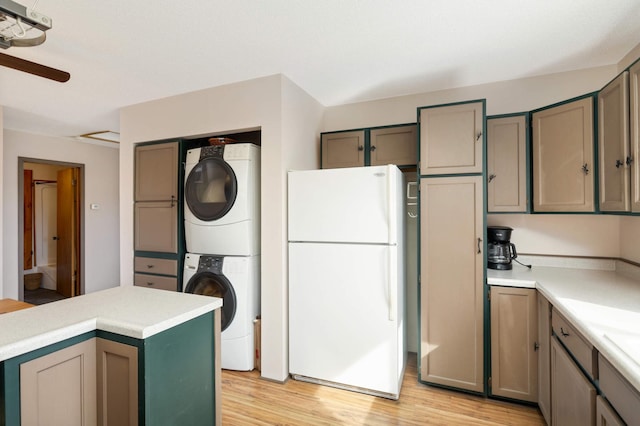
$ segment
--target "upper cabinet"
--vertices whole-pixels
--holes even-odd
[[[321,135],[321,142],[322,164],[322,168],[337,168],[365,166],[364,156],[365,144],[365,131],[363,130],[345,132],[327,133]]]
[[[402,125],[356,130],[325,133],[321,134],[321,144],[322,168],[337,168],[394,164],[400,166],[410,166],[416,164],[417,128],[415,124]]]
[[[640,61],[634,64],[629,70],[629,86],[630,92],[629,96],[630,112],[630,159],[631,163],[630,167],[631,179],[631,210],[634,212],[640,212]]]
[[[439,175],[469,173],[482,173],[483,169],[482,160],[483,156],[484,126],[485,119],[484,110],[485,105],[484,101],[473,101],[442,106],[424,107],[419,110],[420,140],[420,175]]]
[[[624,72],[601,90],[598,95],[598,142],[599,168],[599,203],[601,211],[618,211],[623,212],[630,211],[630,179],[631,159],[629,151],[629,105],[628,72]]]
[[[593,97],[589,96],[532,112],[532,151],[533,207],[535,212],[594,212],[594,164]]]
[[[527,212],[527,179],[526,160],[527,138],[527,114],[518,114],[501,117],[488,117],[487,122],[487,211],[491,213],[496,212]]]
[[[178,166],[179,146],[178,142],[166,143],[138,146],[135,151],[135,201],[150,201],[177,200],[178,196]]]
[[[415,124],[402,126],[370,129],[370,165],[374,166],[391,164],[400,165],[408,165],[415,164],[417,156],[416,154],[417,146],[417,128]]]

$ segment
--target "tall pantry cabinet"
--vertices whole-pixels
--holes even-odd
[[[176,141],[157,143],[141,144],[135,147],[135,195],[134,218],[134,246],[135,252],[134,273],[134,285],[173,291],[178,291],[179,254],[180,192],[180,174],[179,163],[180,143]]]
[[[485,237],[484,214],[484,183],[485,100],[419,108],[420,156],[420,319],[419,381],[481,393],[484,392],[484,259]]]

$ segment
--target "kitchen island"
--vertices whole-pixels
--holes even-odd
[[[84,422],[101,423],[109,416],[125,416],[128,424],[151,425],[192,424],[218,424],[220,417],[220,371],[219,352],[221,299],[138,287],[118,287],[7,314],[0,314],[0,424],[19,425],[23,416],[36,409],[48,405],[46,399],[56,400],[56,380],[51,380],[55,388],[29,394],[28,389],[29,367],[70,351],[80,351],[78,355],[70,355],[63,362],[53,361],[56,365],[67,365],[74,374],[74,366],[79,365],[80,393],[76,406]],[[74,412],[73,400],[62,411]],[[38,367],[34,377],[47,368]],[[42,392],[48,392],[46,398],[37,397]],[[125,395],[132,397],[132,402],[127,403]],[[129,413],[122,413],[123,403]]]
[[[534,266],[530,269],[515,264],[509,271],[487,270],[487,283],[494,286],[534,288],[553,306],[553,310],[565,319],[595,350],[594,358],[599,361],[591,373],[595,384],[603,389],[604,374],[613,370],[626,381],[631,394],[640,395],[640,274],[637,267],[621,261],[594,259],[592,260],[577,260],[579,264],[570,266]],[[557,331],[560,339],[566,335],[560,327]],[[588,370],[592,365],[582,365]],[[640,421],[636,411],[635,421]]]

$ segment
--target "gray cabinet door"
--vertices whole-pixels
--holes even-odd
[[[135,201],[148,201],[177,200],[178,196],[178,156],[179,150],[178,142],[165,143],[139,146],[135,147]]]
[[[630,123],[630,134],[631,188],[631,210],[634,212],[640,212],[640,62],[638,62],[629,69],[629,83]]]
[[[457,177],[422,178],[420,185],[420,244],[421,306],[420,380],[476,392],[484,392],[483,285],[483,188],[481,176],[461,176]]]
[[[134,225],[135,225],[134,244],[135,250],[140,251],[146,251],[172,253],[177,253],[178,248],[177,239],[177,202],[164,201],[166,202],[144,202],[135,204]]]
[[[21,425],[72,426],[90,426],[96,424],[96,364],[95,337],[29,361],[20,365],[20,407]]]
[[[538,212],[594,212],[593,111],[593,101],[591,96],[534,112],[532,116],[532,148],[533,209]]]
[[[541,412],[547,424],[551,424],[551,361],[550,356],[551,322],[551,304],[538,292],[537,299],[538,335],[538,404]]]
[[[110,340],[96,338],[97,400],[98,425],[138,426],[138,349],[139,348]]]
[[[365,165],[365,158],[364,154],[365,146],[365,130],[358,131],[338,132],[334,133],[322,134],[321,139],[322,168],[333,168],[356,167]]]
[[[370,166],[393,164],[396,165],[415,165],[417,162],[417,129],[416,125],[401,126],[384,128],[370,130]]]
[[[624,72],[615,79],[598,93],[598,134],[599,176],[599,195],[600,211],[630,211],[630,172],[631,166],[629,148],[629,117],[628,72]]]
[[[492,286],[491,291],[491,394],[531,402],[537,402],[538,390],[538,360],[537,347],[538,335],[536,289]]]
[[[487,119],[487,212],[527,212],[526,144],[527,122],[525,115],[491,118]]]
[[[419,112],[420,122],[420,175],[434,175],[472,173],[482,173],[483,167],[483,145],[484,137],[483,132],[485,119],[483,102],[469,102],[457,104],[421,108]]]
[[[551,412],[553,425],[573,425],[578,426],[595,424],[595,408],[596,390],[556,339],[551,340],[552,392],[551,390],[552,404]]]

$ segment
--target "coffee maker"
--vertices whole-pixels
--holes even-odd
[[[487,238],[488,242],[487,249],[487,267],[491,269],[504,270],[508,270],[512,269],[512,260],[517,258],[517,252],[514,244],[510,242],[512,228],[503,226],[489,226],[487,229]]]

